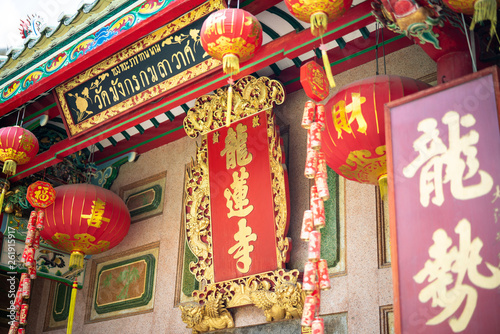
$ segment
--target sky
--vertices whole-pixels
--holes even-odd
[[[23,43],[19,29],[22,20],[26,21],[28,14],[40,14],[48,25],[55,25],[59,16],[62,12],[73,13],[82,0],[0,0],[0,48],[2,48],[22,45]]]

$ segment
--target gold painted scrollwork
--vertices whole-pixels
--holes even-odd
[[[184,194],[185,212],[185,226],[188,245],[193,254],[198,257],[197,263],[191,262],[189,266],[190,270],[198,281],[206,280],[209,284],[213,278],[212,255],[211,251],[212,249],[210,225],[209,173],[207,163],[207,150],[206,139],[203,139],[201,146],[197,148],[197,156],[196,161],[191,162],[186,171],[186,182]]]
[[[272,109],[273,103],[278,105],[283,103],[285,98],[285,92],[281,82],[264,77],[256,78],[252,76],[246,76],[237,81],[233,88],[233,109],[231,113],[231,123],[263,110]],[[204,134],[222,127],[226,125],[227,101],[227,89],[223,88],[219,88],[214,95],[205,95],[196,100],[195,106],[189,110],[187,116],[184,120],[184,128],[188,136],[195,138],[200,134]]]

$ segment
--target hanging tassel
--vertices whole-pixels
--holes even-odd
[[[75,307],[76,303],[77,289],[78,283],[76,277],[75,279],[72,288],[70,306],[68,318],[67,330],[67,334],[71,334],[72,332],[72,328],[74,316]]]
[[[5,194],[9,187],[9,184],[7,180],[4,181],[0,197],[0,213],[2,212],[3,204],[5,196]]]
[[[78,251],[74,251],[71,253],[69,265],[70,270],[83,268],[84,255],[82,252]]]
[[[490,35],[493,36],[493,32],[497,31],[495,29],[497,21],[497,4],[496,0],[477,0],[474,5],[474,12],[472,21],[470,26],[470,30],[474,29],[476,23],[484,21],[490,21],[491,23]]]
[[[239,58],[236,55],[232,54],[227,54],[223,56],[223,70],[225,74],[232,74],[230,75],[236,74],[240,72],[239,62]]]
[[[17,163],[13,160],[6,160],[4,163],[4,164],[2,172],[5,174],[10,175],[14,175],[16,172]]]
[[[334,88],[336,86],[335,83],[331,69],[330,62],[327,53],[325,44],[321,44],[320,47],[321,53],[322,51],[322,56],[325,72],[326,75],[330,86],[330,88]]]
[[[387,199],[388,186],[387,179],[387,174],[384,174],[380,176],[378,180],[380,192],[381,197],[383,201],[386,201]]]
[[[328,21],[328,17],[326,13],[322,12],[318,12],[314,13],[310,16],[311,32],[313,36],[323,35],[324,33],[327,29]]]
[[[228,81],[229,86],[227,94],[228,94],[227,99],[227,104],[226,123],[226,127],[229,127],[231,123],[231,119],[232,106],[232,102],[233,88],[234,82],[232,78],[232,76]]]

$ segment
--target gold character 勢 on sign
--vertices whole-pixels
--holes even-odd
[[[471,241],[471,223],[466,219],[462,219],[456,226],[455,231],[459,236],[459,248],[452,246],[452,240],[443,229],[436,230],[433,235],[434,244],[429,249],[429,255],[432,260],[427,260],[423,268],[412,278],[421,285],[427,279],[427,286],[421,290],[418,297],[421,303],[432,301],[432,308],[438,307],[443,309],[439,314],[427,321],[425,325],[437,325],[448,319],[448,323],[454,333],[465,331],[475,311],[478,301],[478,293],[476,288],[493,289],[500,287],[500,269],[486,262],[486,266],[491,273],[490,277],[479,274],[478,267],[483,260],[479,253],[483,247],[483,241],[478,237]],[[463,283],[466,275],[473,286]],[[453,315],[461,308],[461,314],[457,317]],[[465,303],[464,308],[460,307]]]

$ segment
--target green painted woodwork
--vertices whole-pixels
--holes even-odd
[[[197,290],[199,287],[199,283],[189,269],[189,264],[192,262],[197,262],[198,260],[196,256],[192,253],[186,240],[184,247],[184,258],[182,278],[182,293],[188,297],[192,296],[193,291]]]
[[[70,305],[71,293],[72,287],[60,283],[56,283],[54,291],[54,299],[52,313],[53,320],[57,322],[64,321],[68,318]]]
[[[131,217],[132,217],[157,209],[162,199],[162,189],[160,185],[154,185],[154,186],[147,188],[135,193],[129,195],[125,201],[127,208],[130,200],[135,197],[141,196],[141,194],[145,194],[150,191],[154,191],[154,197],[152,201],[148,202],[144,200],[141,206],[136,209],[131,210],[129,208]]]
[[[340,238],[339,231],[340,227],[339,216],[339,175],[332,170],[331,168],[327,166],[328,186],[330,197],[327,201],[324,201],[325,215],[326,226],[321,229],[321,258],[326,259],[329,268],[336,266],[340,258]]]
[[[156,262],[157,260],[153,254],[146,254],[141,256],[111,264],[102,267],[97,276],[95,291],[94,306],[96,313],[101,314],[139,307],[149,303],[153,296],[155,280]],[[103,280],[103,288],[115,284],[124,284],[116,298],[121,300],[101,306],[97,304],[99,288],[101,280]],[[141,279],[138,272],[130,265],[143,261],[146,263],[145,275],[141,278],[144,282],[144,289],[142,293],[139,297],[131,299],[127,298],[129,285],[133,282]],[[107,273],[112,269],[119,268],[123,268],[118,277],[112,281]]]

